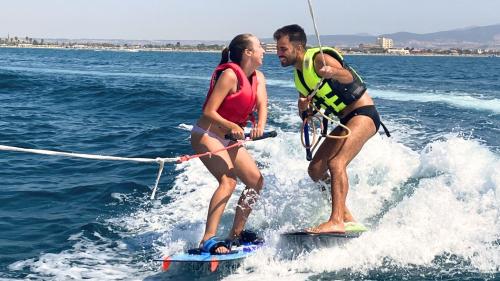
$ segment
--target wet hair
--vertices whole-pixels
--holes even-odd
[[[222,51],[220,64],[226,63],[230,60],[236,64],[240,64],[242,59],[244,50],[246,49],[250,49],[252,45],[250,38],[254,37],[254,35],[246,33],[247,34],[240,34],[233,38],[228,47],[224,48]]]
[[[294,44],[297,44],[301,46],[305,49],[307,42],[307,38],[303,28],[297,24],[293,24],[291,25],[284,26],[275,31],[273,35],[274,39],[277,41],[283,37],[288,36],[290,42]]]

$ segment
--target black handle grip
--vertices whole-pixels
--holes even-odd
[[[252,139],[253,141],[260,140],[272,137],[276,137],[277,136],[277,132],[275,131],[267,131],[269,132],[264,132],[262,136]],[[234,138],[232,135],[228,134],[224,135],[225,139],[229,139],[233,141],[237,141],[239,139]],[[245,139],[249,139],[250,137],[250,133],[246,133],[245,135]]]

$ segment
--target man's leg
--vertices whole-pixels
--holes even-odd
[[[347,124],[352,133],[348,138],[340,140],[332,139],[326,139],[315,155],[316,161],[312,162],[310,168],[309,172],[313,180],[319,175],[324,174],[327,168],[329,170],[331,177],[332,203],[332,211],[329,220],[313,228],[309,229],[312,232],[345,232],[344,219],[353,219],[351,214],[345,206],[345,203],[348,190],[348,179],[346,171],[346,167],[350,162],[359,152],[368,139],[375,134],[375,127],[370,117],[359,115],[352,118]],[[336,128],[332,133],[338,136],[340,128]]]
[[[331,177],[329,173],[327,172],[326,171],[323,179],[318,182],[320,182],[325,185],[322,185],[322,192],[326,192],[326,191],[325,187],[328,186],[331,190]],[[344,223],[349,222],[355,222],[355,220],[352,214],[346,204],[344,212]]]

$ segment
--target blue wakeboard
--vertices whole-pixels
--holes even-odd
[[[253,254],[257,250],[263,246],[263,244],[249,244],[231,248],[231,252],[224,254],[211,254],[207,252],[203,252],[196,249],[192,249],[182,253],[175,254],[171,256],[167,256],[160,260],[155,261],[162,261],[162,270],[166,272],[169,268],[171,263],[208,263],[212,272],[216,270],[221,262],[225,262],[236,261],[241,260]]]

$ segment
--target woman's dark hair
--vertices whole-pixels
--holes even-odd
[[[254,35],[246,33],[248,34],[240,34],[233,38],[228,47],[224,48],[222,51],[220,64],[226,63],[230,60],[235,63],[240,64],[242,59],[244,50],[250,48],[252,43],[250,39]]]
[[[299,44],[300,45],[305,49],[307,42],[307,38],[303,28],[300,26],[296,24],[292,24],[292,25],[283,26],[283,27],[275,31],[273,35],[274,39],[277,41],[281,38],[285,36],[288,36],[290,42],[295,44]]]

